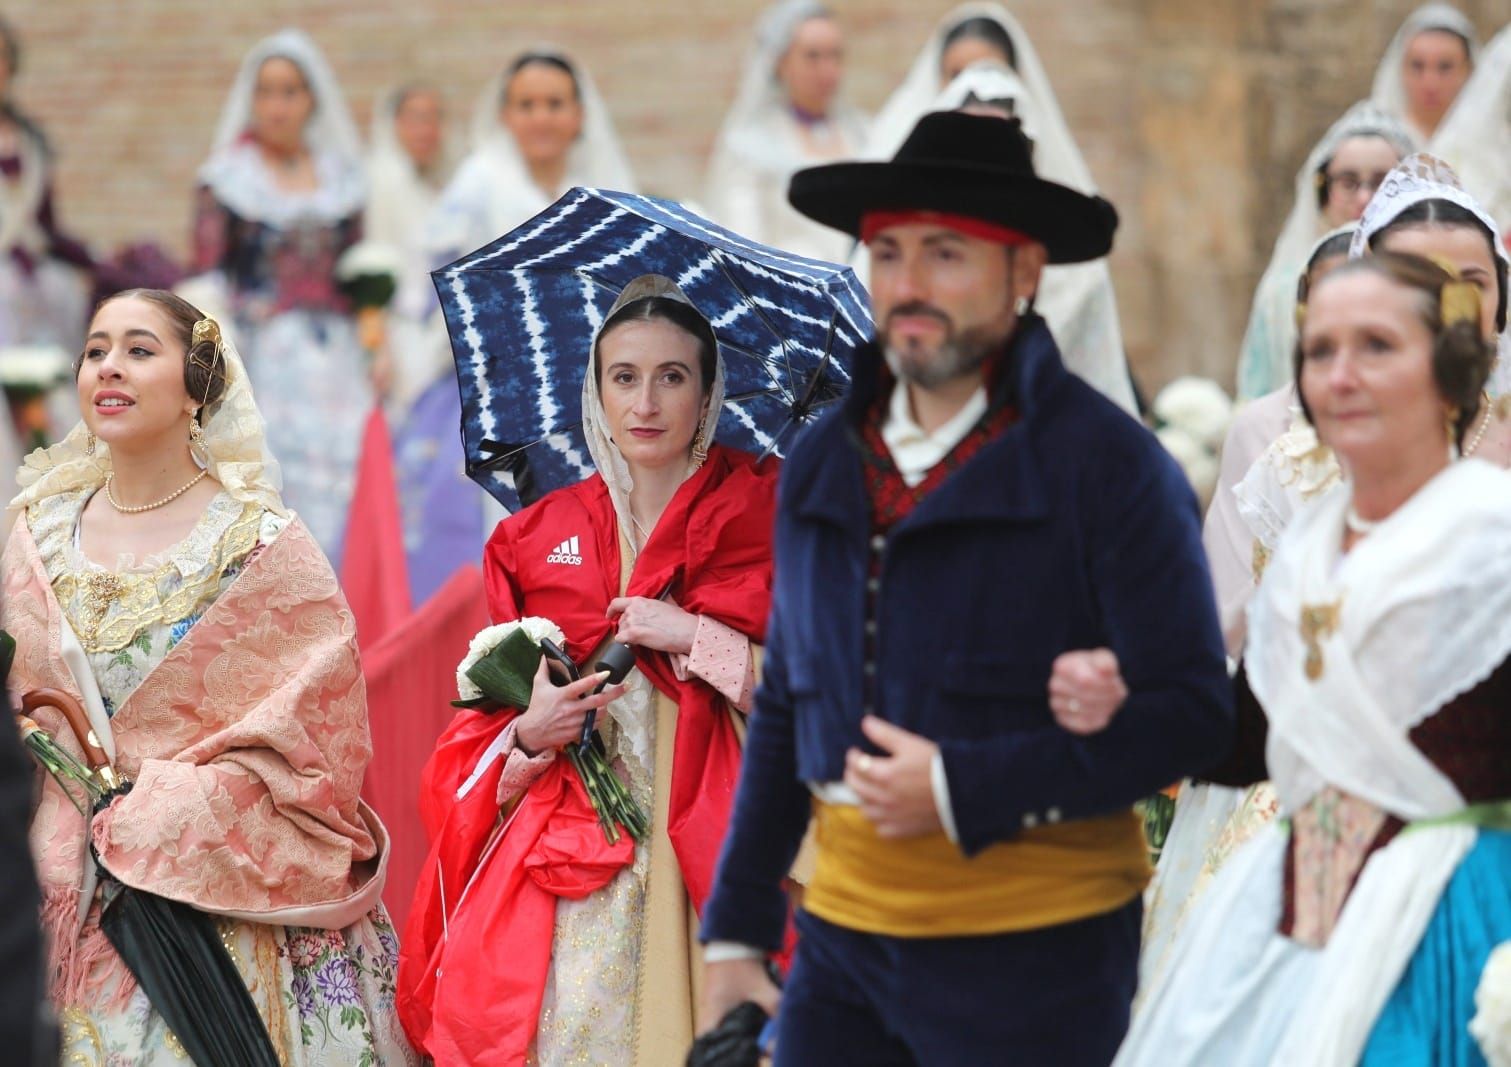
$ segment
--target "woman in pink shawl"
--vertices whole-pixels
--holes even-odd
[[[209,913],[261,1016],[281,1062],[292,1065],[400,1064],[413,1061],[392,1009],[397,943],[380,903],[387,842],[382,825],[357,797],[371,749],[352,618],[328,563],[301,520],[284,508],[245,370],[216,323],[170,292],[133,289],[101,304],[77,362],[82,422],[57,446],[31,454],[20,472],[15,525],[3,557],[4,625],[19,643],[10,681],[14,696],[51,686],[79,701],[102,748],[133,787],[86,820],[51,778],[44,778],[30,830],[50,939],[49,988],[62,1028],[64,1061],[94,1064],[182,1064],[185,1053],[102,932],[96,858],[104,876]],[[77,740],[60,714],[42,708],[38,723],[78,755]]]

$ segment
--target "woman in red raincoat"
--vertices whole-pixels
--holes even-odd
[[[547,496],[501,523],[484,551],[488,593],[494,622],[541,616],[561,628],[573,659],[589,664],[608,637],[637,648],[637,667],[622,684],[591,697],[596,678],[557,689],[541,669],[525,711],[461,712],[439,741],[425,774],[420,805],[433,844],[404,939],[399,980],[400,1012],[412,1040],[440,1064],[663,1064],[681,1062],[693,1037],[693,976],[699,972],[693,922],[710,884],[738,773],[740,737],[769,605],[776,466],[711,442],[723,397],[723,373],[712,328],[668,279],[646,275],[626,287],[595,337],[583,389],[584,432],[599,474]],[[648,841],[607,843],[576,774],[556,750],[578,739],[586,713],[594,710],[614,768],[654,824]]]

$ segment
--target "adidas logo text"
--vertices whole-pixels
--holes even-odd
[[[572,536],[556,547],[547,557],[546,562],[552,564],[563,564],[575,566],[581,566],[583,561],[580,553],[579,536]]]

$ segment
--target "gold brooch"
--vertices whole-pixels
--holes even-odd
[[[92,616],[92,629],[97,633],[100,625],[108,611],[111,603],[125,592],[125,583],[119,575],[111,572],[94,572],[87,575],[85,603]]]
[[[1254,538],[1252,548],[1251,567],[1254,584],[1257,586],[1261,580],[1270,559],[1270,550],[1260,539]]]
[[[1323,676],[1324,666],[1321,643],[1336,633],[1340,620],[1342,599],[1329,604],[1315,605],[1303,605],[1300,614],[1300,634],[1307,647],[1305,672],[1308,679],[1314,681]]]

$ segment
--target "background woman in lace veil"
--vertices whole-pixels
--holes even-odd
[[[786,201],[787,181],[801,167],[857,155],[866,141],[868,118],[844,100],[845,38],[834,12],[814,0],[785,0],[766,9],[758,22],[734,102],[723,123],[708,167],[703,196],[711,217],[727,227],[760,242],[811,257],[842,262],[853,242],[800,216]]]
[[[1415,9],[1400,26],[1377,67],[1370,99],[1381,109],[1405,123],[1420,145],[1430,145],[1444,118],[1450,114],[1477,61],[1478,39],[1473,23],[1452,4],[1432,2]]]
[[[390,412],[400,418],[420,391],[430,385],[435,375],[434,362],[424,350],[423,318],[434,299],[428,271],[432,266],[425,251],[425,228],[454,163],[448,150],[446,102],[440,90],[427,82],[411,82],[386,90],[376,102],[370,125],[367,167],[369,194],[363,221],[364,239],[390,251],[402,265],[397,292],[388,309],[387,329],[393,379],[384,404]]]
[[[313,40],[298,30],[286,30],[260,41],[245,56],[221,114],[210,158],[202,168],[193,237],[193,267],[218,281],[267,416],[274,451],[284,466],[288,499],[298,509],[328,556],[337,561],[345,529],[363,421],[371,407],[372,381],[387,374],[380,364],[370,368],[335,276],[335,262],[360,236],[366,186],[358,136],[334,73]]]
[[[583,63],[552,45],[538,44],[514,56],[482,90],[472,111],[470,151],[438,198],[422,229],[424,271],[441,266],[500,237],[542,210],[573,185],[635,192],[636,184],[604,100]],[[458,432],[461,410],[450,341],[427,273],[419,285],[400,293],[399,318],[416,326],[404,336],[420,335],[407,362],[418,392],[393,442],[412,601],[420,605],[445,583],[462,561],[476,559],[503,508],[467,476]]]
[[[324,555],[301,520],[284,506],[245,368],[217,324],[180,298],[161,290],[132,290],[107,300],[96,312],[78,360],[77,391],[83,421],[59,444],[28,456],[12,506],[19,514],[4,555],[4,624],[19,646],[9,682],[17,693],[51,686],[78,699],[108,757],[133,786],[88,819],[45,777],[29,833],[43,888],[43,919],[50,935],[49,992],[63,1026],[64,1056],[147,1065],[181,1063],[182,1051],[101,929],[99,881],[110,878],[215,915],[231,961],[241,971],[282,1063],[324,1065],[413,1062],[391,1009],[397,942],[379,901],[388,842],[383,826],[357,796],[371,751],[353,621]],[[79,745],[60,714],[40,708],[36,720],[77,755]]]

